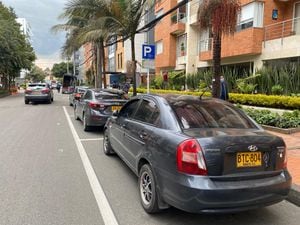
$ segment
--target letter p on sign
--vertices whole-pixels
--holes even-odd
[[[143,45],[142,52],[142,58],[145,59],[155,59],[155,45]]]

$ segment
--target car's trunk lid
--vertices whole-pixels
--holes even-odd
[[[229,179],[241,179],[240,175],[243,174],[243,177],[248,176],[271,175],[282,168],[284,159],[284,151],[285,145],[282,139],[258,129],[205,129],[191,129],[183,131],[184,133],[197,139],[203,151],[209,176],[219,176],[226,177]]]

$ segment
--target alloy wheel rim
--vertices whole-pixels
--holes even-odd
[[[147,205],[151,204],[152,198],[152,183],[150,175],[146,172],[143,172],[142,177],[141,175],[140,186],[140,190],[143,203]]]
[[[108,142],[108,136],[105,132],[104,139],[104,151],[107,152]]]

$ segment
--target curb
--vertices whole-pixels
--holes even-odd
[[[297,184],[292,184],[292,187],[287,198],[288,201],[298,206],[299,208],[300,204],[300,186],[296,185]]]

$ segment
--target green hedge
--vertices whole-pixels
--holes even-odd
[[[246,109],[243,108],[244,111],[259,124],[272,126],[282,128],[296,128],[300,127],[300,112],[299,110],[295,110],[292,112],[284,112],[281,116],[277,113],[272,112],[268,110],[260,110],[248,108]]]
[[[230,102],[237,104],[240,104],[256,106],[260,106],[272,108],[291,109],[300,109],[300,97],[294,96],[280,96],[274,95],[252,94],[243,94],[231,93],[229,94]],[[190,95],[199,96],[203,93],[202,92],[182,91],[166,90],[150,89],[150,93],[157,94],[183,94]],[[138,88],[137,91],[139,93],[146,93],[147,89]],[[211,92],[207,92],[202,96],[211,96]]]

